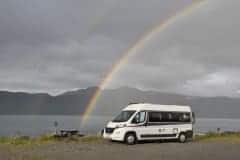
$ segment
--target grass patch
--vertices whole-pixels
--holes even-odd
[[[27,158],[20,158],[16,160],[45,160],[43,158],[37,157],[29,157]]]
[[[9,142],[9,139],[11,138],[7,137],[0,137],[0,143],[3,144],[1,143],[5,143]]]
[[[17,145],[21,145],[31,143],[31,138],[28,136],[17,136],[10,139],[10,144]]]
[[[230,133],[226,132],[221,133],[213,132],[209,132],[203,135],[196,135],[195,139],[196,141],[211,140],[221,139],[226,140],[239,141],[240,143],[240,132],[228,132]]]
[[[0,137],[0,143],[3,144],[20,145],[25,145],[29,144],[42,143],[44,142],[58,140],[55,137],[49,134],[44,134],[46,135],[42,135],[34,137],[27,136],[23,136],[17,135],[19,136],[4,137]]]
[[[19,145],[39,144],[41,143],[53,141],[54,142],[65,142],[69,143],[74,142],[102,142],[103,140],[104,139],[100,136],[90,135],[81,137],[77,136],[61,137],[55,137],[54,135],[48,134],[43,134],[45,135],[35,136],[37,137],[24,136],[20,136],[4,137],[0,137],[0,144],[4,144]]]
[[[41,143],[53,141],[54,142],[63,142],[70,143],[74,142],[78,143],[85,142],[95,142],[97,143],[102,142],[104,141],[102,137],[101,136],[93,135],[89,135],[81,137],[77,136],[61,137],[55,137],[54,135],[50,134],[45,134],[38,136],[34,137],[26,136],[20,136],[4,137],[0,137],[0,144],[20,145],[39,144]],[[199,141],[216,140],[220,139],[221,140],[225,140],[236,141],[240,142],[240,132],[225,132],[221,133],[213,132],[209,132],[203,135],[196,135],[195,137],[195,141]]]

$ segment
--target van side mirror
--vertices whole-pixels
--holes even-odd
[[[138,124],[139,122],[139,116],[135,116],[132,121],[133,124]]]
[[[132,123],[134,124],[138,123],[136,121],[136,118],[133,118]]]

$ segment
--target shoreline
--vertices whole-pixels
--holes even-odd
[[[101,134],[81,134],[78,132],[74,132],[74,134],[65,133],[63,134],[58,134],[52,133],[44,134],[36,136],[16,135],[17,136],[0,136],[0,144],[20,145],[31,144],[39,144],[49,142],[96,142],[105,141],[102,136]],[[198,133],[194,135],[193,143],[194,142],[196,142],[204,140],[221,139],[234,141],[235,140],[240,142],[240,132],[235,132],[230,131],[226,132],[216,132]]]
[[[57,129],[75,129],[79,130],[83,133],[89,134],[87,133],[95,134],[102,129],[111,118],[101,117],[90,117],[89,123],[85,126],[80,126],[80,116],[68,116],[64,117],[60,116],[46,116],[48,117],[42,116],[16,116],[10,117],[7,115],[3,115],[5,116],[0,116],[0,121],[4,123],[0,123],[0,128],[5,128],[0,131],[0,136],[3,135],[7,136],[12,135],[22,134],[23,135],[36,136],[40,134],[45,134],[46,132],[50,132],[55,130],[54,121],[58,122]],[[226,119],[218,118],[220,119],[210,118],[197,118],[196,124],[194,125],[194,129],[196,133],[204,133],[210,131],[216,131],[218,127],[223,131],[240,131],[240,119]],[[6,129],[5,122],[6,122],[9,124]]]

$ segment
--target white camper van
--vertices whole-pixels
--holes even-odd
[[[193,125],[195,121],[194,114],[191,110],[191,107],[187,106],[164,105],[154,104],[150,104],[143,103],[139,104],[132,104],[123,109],[119,115],[110,122],[109,122],[104,130],[103,135],[104,139],[110,139],[116,141],[123,141],[129,144],[135,144],[137,141],[144,140],[173,139],[176,139],[183,143],[187,141],[187,139],[191,139],[193,135]]]

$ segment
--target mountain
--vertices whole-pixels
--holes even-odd
[[[62,94],[57,96],[53,96],[46,94],[34,94],[19,92],[12,92],[0,91],[0,113],[1,115],[6,114],[21,114],[19,115],[28,114],[51,115],[71,115],[83,113],[84,107],[87,104],[88,100],[94,92],[96,88],[94,87],[89,87],[91,88],[83,89],[73,92],[73,91]]]
[[[188,96],[176,94],[165,93],[150,91],[143,91],[135,88],[123,87],[122,88],[114,89],[103,90],[97,102],[97,105],[94,110],[92,114],[99,115],[113,115],[117,113],[129,103],[139,102],[176,105],[191,105],[193,109],[196,113],[197,117],[218,118],[240,118],[240,98],[216,97],[200,97]],[[52,96],[48,94],[43,93],[37,94],[33,94],[21,92],[16,92],[0,91],[0,115],[26,115],[30,114],[49,115],[79,115],[83,113],[84,109],[92,95],[96,91],[97,87],[89,87],[89,88],[66,92],[57,96]]]

